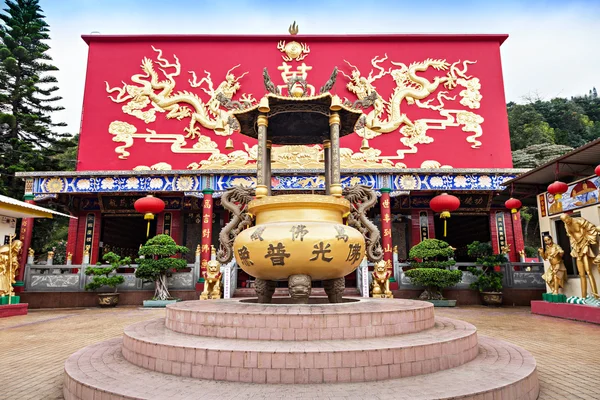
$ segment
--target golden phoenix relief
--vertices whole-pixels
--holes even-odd
[[[469,65],[477,62],[468,60],[450,63],[444,59],[428,59],[410,64],[389,60],[387,54],[371,58],[372,69],[366,76],[349,61],[343,60],[352,69],[347,73],[339,71],[347,79],[346,88],[360,100],[372,94],[381,79],[388,76],[394,81],[394,87],[391,94],[377,93],[377,99],[372,108],[365,110],[366,124],[355,132],[365,140],[392,133],[399,133],[399,140],[404,146],[391,156],[381,156],[381,150],[374,148],[362,149],[357,152],[348,148],[341,148],[341,168],[407,168],[402,161],[406,154],[418,153],[418,144],[428,144],[434,142],[431,131],[444,130],[449,127],[460,127],[469,134],[465,139],[475,149],[481,146],[483,118],[472,110],[478,110],[482,99],[480,79],[467,74]],[[148,128],[140,133],[135,126],[127,122],[116,120],[107,127],[115,142],[122,143],[114,149],[120,159],[127,159],[136,139],[142,139],[148,143],[170,144],[172,153],[210,154],[209,158],[188,165],[188,169],[250,169],[255,167],[257,147],[243,143],[245,149],[224,153],[207,133],[230,137],[235,131],[231,111],[224,109],[217,97],[219,93],[231,101],[241,89],[241,80],[249,72],[237,73],[240,64],[233,66],[225,75],[222,81],[215,85],[209,70],[200,79],[193,70],[188,81],[191,87],[201,89],[195,93],[185,90],[175,92],[175,85],[181,74],[181,64],[175,54],[171,62],[163,56],[162,50],[151,46],[157,54],[155,60],[145,57],[141,64],[142,73],[133,75],[122,87],[112,87],[106,82],[108,97],[114,102],[122,105],[123,113],[137,118],[149,125],[162,113],[166,119],[190,120],[181,133],[160,133]],[[282,146],[273,148],[273,168],[290,169],[323,168],[323,148],[317,146]],[[305,79],[313,68],[303,62],[299,65],[289,64],[302,60],[311,50],[304,44],[281,42],[276,49],[287,54],[279,69],[283,84],[278,86],[287,90],[287,82],[298,75]],[[440,117],[412,119],[407,115],[411,107],[431,110]],[[248,104],[253,104],[257,101],[251,94],[243,93],[236,100]],[[435,160],[429,160],[422,163],[421,168],[447,168]],[[447,102],[457,100],[464,108],[446,106]],[[422,77],[426,72],[429,77],[432,70],[438,73],[432,78]],[[162,169],[169,165],[161,162]]]

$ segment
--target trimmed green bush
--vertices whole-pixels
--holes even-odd
[[[171,299],[167,286],[167,273],[186,268],[188,262],[184,259],[178,258],[171,258],[189,251],[187,247],[177,245],[169,235],[161,234],[149,239],[139,250],[139,255],[145,257],[135,260],[138,264],[135,274],[136,277],[143,280],[155,282],[155,294],[152,300],[167,300]]]
[[[534,257],[538,257],[538,252],[536,248],[531,246],[525,246],[524,250],[525,250],[526,257],[532,258]]]
[[[501,292],[503,287],[503,274],[500,272],[495,272],[493,268],[507,262],[506,254],[493,254],[492,246],[488,243],[482,243],[475,241],[468,245],[468,255],[472,258],[476,259],[476,263],[482,266],[482,268],[470,267],[467,270],[477,277],[476,281],[470,284],[470,288],[484,292]]]
[[[406,271],[405,275],[410,278],[412,283],[419,286],[428,287],[434,287],[438,290],[444,288],[453,286],[459,283],[462,278],[462,271],[458,270],[450,270],[434,268],[419,268]]]
[[[454,249],[445,241],[434,239],[427,239],[410,248],[409,255],[413,269],[406,271],[405,274],[411,281],[414,285],[421,286],[425,288],[424,292],[420,295],[419,299],[432,300],[444,299],[441,293],[442,289],[453,286],[460,282],[462,277],[462,271],[458,270],[447,270],[456,263],[452,258],[454,255]]]
[[[131,258],[129,257],[122,258],[113,252],[109,252],[103,256],[103,260],[107,262],[111,266],[104,266],[100,263],[97,263],[98,267],[89,267],[85,269],[85,275],[93,275],[92,281],[85,285],[85,290],[95,290],[101,287],[106,286],[114,288],[114,293],[117,293],[117,286],[125,281],[124,277],[120,275],[116,275],[116,270],[121,267],[131,264]]]

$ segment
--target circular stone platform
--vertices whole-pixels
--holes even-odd
[[[391,336],[417,332],[434,327],[434,308],[431,303],[419,301],[405,300],[400,302],[361,298],[356,302],[297,305],[293,304],[266,304],[248,303],[243,299],[217,300],[209,302],[203,301],[189,301],[172,304],[167,307],[165,326],[172,331],[192,335],[236,339],[265,340],[284,340],[297,341],[301,340],[358,339]]]
[[[507,343],[489,338],[477,338],[475,327],[467,323],[446,318],[434,318],[432,304],[423,302],[395,299],[363,299],[354,303],[302,305],[271,305],[244,303],[237,299],[183,302],[167,306],[167,318],[141,322],[126,328],[123,339],[115,339],[89,346],[72,355],[65,364],[64,395],[66,399],[116,399],[269,398],[285,398],[355,397],[413,399],[536,399],[539,392],[535,361],[529,352]],[[320,335],[337,329],[336,338]],[[249,338],[250,329],[257,329],[257,337]],[[295,337],[300,331],[307,331],[306,336]],[[184,332],[174,332],[168,324]]]

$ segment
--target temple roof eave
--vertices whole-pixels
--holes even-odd
[[[111,176],[111,177],[120,176],[126,177],[133,176],[179,175],[256,175],[256,169],[206,169],[192,170],[186,169],[184,170],[145,170],[141,171],[127,170],[76,171],[38,171],[16,172],[15,176],[21,178],[52,177],[58,177]],[[515,168],[439,168],[432,169],[416,168],[365,168],[363,169],[341,169],[341,173],[347,175],[370,174],[393,175],[416,174],[433,175],[482,174],[511,174],[518,175],[529,171],[529,169]],[[314,174],[323,174],[325,169],[273,169],[272,173],[276,174],[285,175],[301,174],[305,175]]]

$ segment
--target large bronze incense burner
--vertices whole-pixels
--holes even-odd
[[[234,256],[240,268],[256,278],[256,288],[259,302],[270,303],[277,281],[287,280],[291,299],[297,303],[308,303],[313,279],[322,281],[330,302],[341,302],[345,276],[355,270],[366,255],[372,262],[380,261],[383,253],[379,242],[380,236],[377,228],[366,216],[366,211],[376,203],[376,195],[370,186],[358,185],[343,189],[340,178],[339,138],[354,132],[362,114],[358,107],[365,106],[365,100],[352,104],[342,104],[338,96],[329,93],[335,82],[337,68],[318,95],[308,95],[308,84],[301,78],[291,79],[287,87],[287,95],[283,95],[271,81],[265,68],[265,87],[269,93],[255,106],[223,100],[224,106],[233,109],[233,123],[239,127],[241,133],[258,140],[256,189],[241,187],[230,188],[222,197],[222,205],[232,213],[232,219],[220,234],[220,248],[216,258],[223,263],[229,262]],[[272,196],[271,191],[271,146],[276,145],[293,145],[322,144],[324,156],[324,195],[306,194]]]

